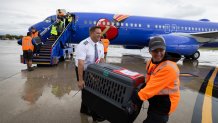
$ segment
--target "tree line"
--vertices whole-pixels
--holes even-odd
[[[16,35],[6,34],[4,35],[0,35],[0,40],[15,40],[19,39],[23,37],[22,35]]]

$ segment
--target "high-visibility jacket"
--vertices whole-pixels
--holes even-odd
[[[67,16],[67,18],[68,22],[72,22],[72,16]]]
[[[38,31],[34,32],[36,33],[31,33],[32,35],[31,34],[32,38],[34,38],[39,36],[39,35]]]
[[[111,42],[107,39],[101,39],[102,42],[104,47],[104,53],[107,53],[108,51],[108,47],[110,43]]]
[[[62,32],[64,28],[64,24],[63,21],[59,21],[61,22],[57,23],[57,30],[58,32]]]
[[[32,50],[33,52],[34,49],[34,45],[32,43],[32,37],[28,36],[26,36],[22,38],[22,50]]]
[[[153,64],[150,59],[147,63],[146,70],[147,70],[146,77],[146,86],[139,91],[138,94],[139,98],[144,101],[147,100],[149,101],[149,107],[148,112],[151,111],[157,112],[161,114],[171,114],[176,108],[180,99],[180,94],[179,85],[180,87],[179,72],[180,72],[176,63],[172,61],[167,60],[162,62],[158,64]]]
[[[50,33],[54,35],[57,35],[57,27],[53,25],[52,24],[51,32]]]

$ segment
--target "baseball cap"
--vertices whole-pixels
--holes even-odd
[[[163,39],[159,37],[153,37],[155,38],[150,39],[149,46],[149,51],[151,51],[155,50],[159,48],[166,50],[166,45]]]

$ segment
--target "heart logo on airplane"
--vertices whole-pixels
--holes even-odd
[[[100,19],[97,23],[96,25],[101,27],[102,33],[102,34],[106,34],[106,38],[110,40],[114,39],[118,34],[118,30],[117,27],[112,24],[109,20],[104,18],[105,19]]]

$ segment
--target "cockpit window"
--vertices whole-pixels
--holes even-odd
[[[51,17],[47,17],[44,21],[44,22],[48,23],[52,22],[55,22],[56,18],[56,16],[49,16]]]
[[[51,17],[49,17],[44,20],[46,23],[50,23],[51,21]]]

